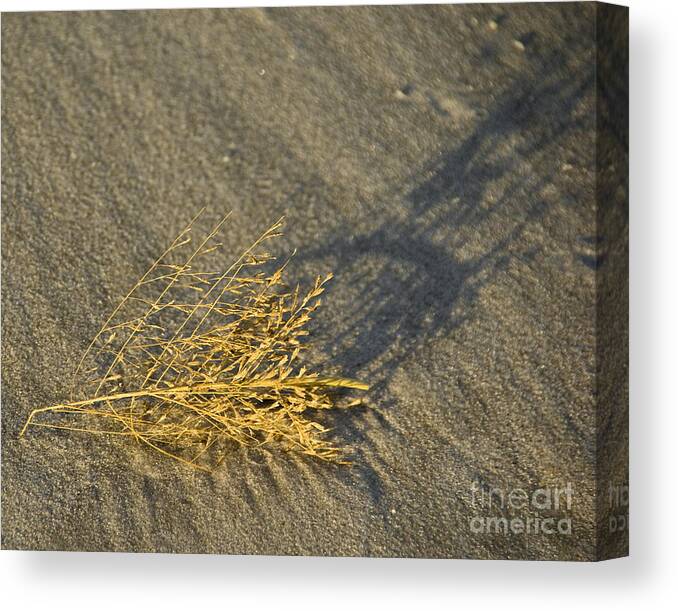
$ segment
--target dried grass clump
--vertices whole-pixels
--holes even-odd
[[[311,290],[304,294],[285,286],[282,279],[285,264],[268,273],[261,267],[275,259],[262,249],[266,242],[281,235],[282,219],[269,228],[224,272],[205,271],[204,264],[215,259],[218,246],[214,239],[228,216],[195,246],[190,234],[197,217],[193,219],[120,302],[86,350],[74,376],[74,386],[82,398],[32,411],[20,434],[32,426],[129,436],[163,454],[205,471],[219,463],[233,443],[252,447],[275,443],[323,460],[345,462],[343,450],[326,438],[327,429],[313,419],[313,411],[336,407],[331,391],[337,388],[368,389],[365,384],[346,378],[320,376],[297,365],[307,325],[331,276],[317,278]],[[88,371],[82,370],[89,359],[94,364]]]

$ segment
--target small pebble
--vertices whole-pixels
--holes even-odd
[[[409,84],[408,84],[397,90],[395,95],[399,99],[403,99],[410,96],[413,93],[414,89],[413,85]]]
[[[525,45],[520,40],[516,39],[514,39],[513,42],[513,46],[520,51],[524,51],[525,49]]]
[[[499,26],[498,22],[493,19],[490,19],[488,23],[488,28],[493,31],[497,31]]]

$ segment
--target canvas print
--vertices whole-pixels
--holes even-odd
[[[40,550],[595,561],[628,554],[628,10],[611,4],[557,3],[9,13],[2,14],[2,548]]]

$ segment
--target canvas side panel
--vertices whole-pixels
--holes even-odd
[[[597,52],[596,152],[597,242],[597,323],[596,327],[597,363],[597,505],[598,521],[597,554],[599,561],[628,555],[629,529],[628,472],[628,401],[629,360],[628,345],[629,286],[628,239],[628,142],[629,93],[628,89],[629,25],[627,8],[606,4],[598,4],[596,18]]]

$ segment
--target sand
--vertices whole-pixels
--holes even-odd
[[[2,542],[4,548],[255,554],[593,559],[594,555],[595,373],[594,156],[593,5],[466,6],[3,14],[2,21]],[[237,251],[283,213],[287,216],[286,237],[275,246],[281,255],[297,249],[289,276],[309,284],[316,273],[336,273],[313,328],[314,359],[325,370],[371,381],[364,406],[332,417],[335,437],[353,450],[353,467],[336,466],[278,451],[235,449],[214,474],[197,473],[127,440],[37,429],[21,440],[17,435],[31,409],[66,399],[72,370],[111,308],[193,214],[206,205],[207,224],[233,209],[223,235],[228,253]],[[470,532],[472,482],[505,490],[573,484],[573,536],[479,534]]]

